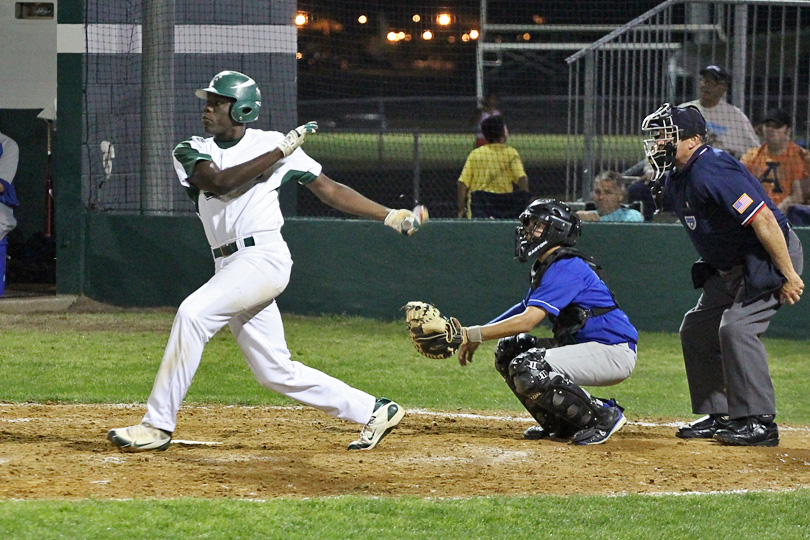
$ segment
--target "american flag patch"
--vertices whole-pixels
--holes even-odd
[[[733,207],[738,213],[742,214],[754,201],[745,193],[742,194],[733,205]]]

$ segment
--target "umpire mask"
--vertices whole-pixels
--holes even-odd
[[[664,173],[672,169],[678,145],[680,141],[699,135],[704,138],[706,134],[706,126],[704,117],[698,108],[693,106],[681,107],[673,107],[668,103],[664,103],[660,108],[645,118],[642,123],[642,130],[644,137],[644,146],[645,154],[654,171],[654,180],[658,181],[663,177]]]

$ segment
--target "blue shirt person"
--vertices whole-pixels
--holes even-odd
[[[803,256],[801,243],[780,211],[772,204],[758,181],[731,155],[705,144],[706,121],[696,107],[680,108],[665,104],[642,121],[645,152],[655,172],[656,192],[663,190],[663,196],[678,217],[701,258],[692,267],[692,282],[703,291],[696,306],[684,315],[680,334],[693,412],[707,416],[677,430],[680,438],[713,438],[723,444],[742,446],[777,446],[779,442],[774,389],[769,373],[767,354],[760,338],[781,305],[798,302],[804,290],[802,278]]]
[[[528,439],[546,438],[568,440],[577,445],[602,444],[625,424],[623,410],[615,401],[596,398],[587,393],[581,386],[612,386],[628,378],[635,367],[638,334],[600,276],[601,267],[588,256],[574,249],[582,228],[579,219],[566,203],[548,199],[532,201],[520,216],[520,224],[515,233],[516,257],[521,261],[534,260],[531,272],[531,286],[524,299],[485,325],[464,327],[465,342],[459,350],[459,362],[463,366],[472,361],[474,352],[484,340],[499,339],[495,354],[495,366],[509,387],[538,423],[523,434]],[[539,339],[527,333],[547,318],[553,323],[554,339]]]

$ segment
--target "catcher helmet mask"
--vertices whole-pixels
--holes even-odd
[[[533,257],[540,256],[556,246],[574,246],[581,232],[580,219],[567,204],[553,199],[539,199],[532,202],[519,216],[520,224],[515,231],[515,256],[519,261],[524,262]],[[543,232],[536,236],[535,232],[541,224],[545,225]]]
[[[207,94],[211,93],[235,99],[235,101],[231,107],[231,118],[240,123],[248,123],[257,120],[261,105],[261,93],[255,81],[246,75],[235,71],[221,71],[211,81],[208,88],[196,90],[195,95],[201,99],[207,99]]]
[[[642,123],[642,131],[644,135],[644,144],[645,154],[654,171],[654,176],[653,180],[657,181],[668,171],[672,169],[678,144],[683,140],[699,135],[704,138],[706,134],[705,119],[698,108],[693,106],[682,107],[673,107],[668,103],[664,103],[660,108],[645,118]]]

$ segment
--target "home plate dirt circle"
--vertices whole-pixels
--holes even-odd
[[[604,445],[578,447],[551,441],[525,441],[521,432],[532,423],[528,416],[509,412],[501,416],[489,411],[436,411],[410,410],[398,428],[371,451],[348,451],[345,446],[357,437],[360,427],[306,407],[247,407],[212,405],[186,405],[181,409],[175,441],[166,452],[120,453],[104,438],[109,428],[137,424],[144,412],[143,405],[39,404],[0,403],[0,499],[83,498],[168,498],[187,497],[264,499],[278,497],[311,497],[343,495],[449,497],[552,494],[707,493],[731,491],[788,490],[810,487],[810,428],[780,424],[781,445],[774,448],[734,448],[707,441],[684,441],[674,437],[676,421],[630,417],[627,425]]]

